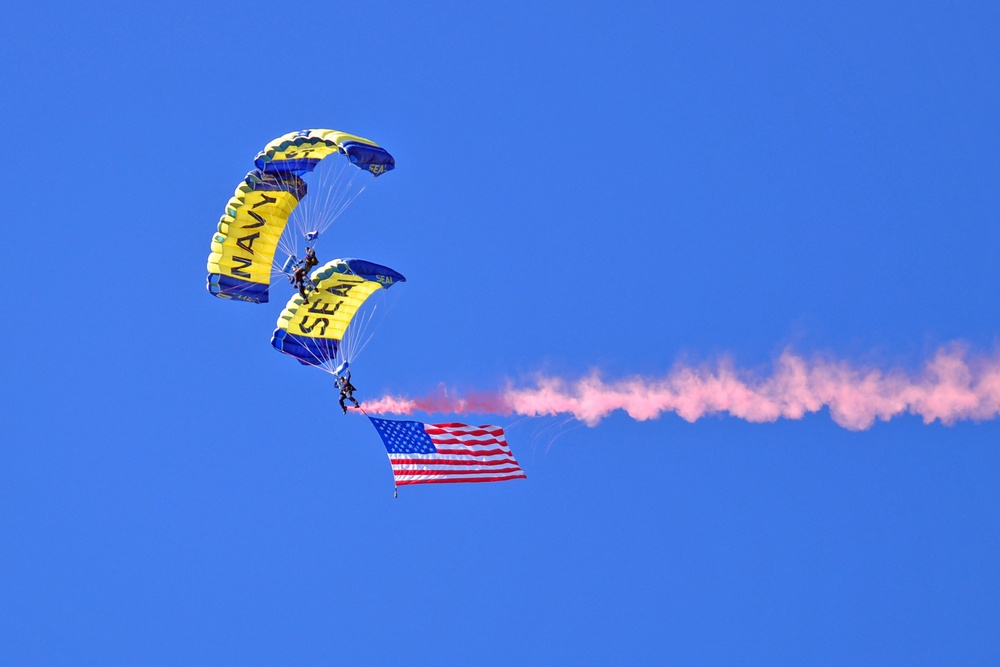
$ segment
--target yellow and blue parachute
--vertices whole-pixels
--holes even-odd
[[[297,359],[302,363],[317,367],[334,374],[351,360],[357,351],[358,335],[350,323],[367,299],[380,289],[387,289],[398,282],[405,282],[405,277],[390,268],[361,259],[335,259],[316,269],[311,276],[314,287],[305,300],[297,292],[292,296],[279,317],[271,341],[274,348]]]
[[[302,212],[303,219],[296,224],[297,231],[312,242],[364,188],[368,180],[393,169],[396,161],[387,151],[368,139],[330,129],[312,129],[286,134],[270,142],[255,159],[255,167],[239,185],[228,203],[212,241],[208,264],[207,290],[218,297],[258,303],[266,303],[272,274],[283,272],[275,266],[275,255],[279,248],[285,250],[289,256],[286,267],[296,258],[298,236],[283,234],[293,214]],[[320,190],[304,200],[307,188],[302,176],[313,171],[328,157],[324,164],[334,163]],[[311,199],[316,205],[306,205]]]

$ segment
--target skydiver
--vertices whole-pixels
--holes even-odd
[[[307,276],[310,270],[319,264],[313,248],[307,246],[305,257],[297,263],[291,278],[290,279],[292,283],[299,291],[304,301],[308,300],[306,289],[308,282]]]
[[[346,375],[338,378],[336,382],[340,390],[340,394],[339,403],[345,415],[347,412],[347,407],[345,404],[345,400],[351,401],[356,408],[360,408],[359,402],[353,397],[353,393],[356,389],[350,381],[351,374],[349,370]]]
[[[311,270],[313,268],[318,265],[318,260],[314,248],[306,246],[306,254],[303,261],[307,267],[307,270]]]

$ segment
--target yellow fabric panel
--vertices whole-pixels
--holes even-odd
[[[378,283],[365,280],[358,276],[336,273],[317,284],[316,289],[308,293],[308,300],[304,301],[298,293],[294,294],[279,317],[277,326],[294,334],[314,338],[327,338],[337,340],[342,340],[347,327],[355,314],[365,300],[382,286]],[[324,269],[319,269],[313,275],[314,277]]]
[[[227,208],[228,213],[220,220],[218,232],[213,236],[208,264],[208,272],[231,276],[259,284],[269,284],[273,259],[280,237],[297,202],[296,198],[290,193],[281,191],[253,191],[245,193],[239,192],[240,197],[234,197]]]
[[[301,145],[291,145],[282,150],[277,150],[271,155],[271,161],[290,159],[314,158],[323,159],[330,155],[340,152],[339,147],[335,144],[315,143],[317,144],[304,143]]]
[[[348,140],[374,146],[379,146],[375,142],[352,134],[328,129],[311,129],[304,135],[297,132],[288,133],[268,143],[263,150],[261,156],[266,162],[278,160],[308,157],[321,158],[341,150],[339,146]],[[304,151],[310,151],[307,155]]]

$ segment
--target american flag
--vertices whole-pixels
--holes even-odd
[[[508,448],[502,427],[493,426],[475,426],[457,423],[429,424],[413,421],[402,421],[369,417],[384,443],[390,460],[396,485],[457,482],[494,482],[527,477]]]

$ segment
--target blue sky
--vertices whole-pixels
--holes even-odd
[[[941,347],[959,340],[977,354],[995,354],[1000,150],[1000,11],[986,3],[843,3],[825,8],[799,3],[410,3],[37,3],[6,7],[0,53],[0,115],[8,152],[0,171],[7,189],[3,378],[4,431],[0,455],[0,653],[9,664],[991,664],[999,658],[1000,428],[995,420],[944,425],[905,415],[860,432],[841,428],[826,411],[761,425],[719,415],[689,423],[673,414],[640,423],[617,411],[594,428],[560,418],[467,417],[504,425],[527,481],[403,489],[393,500],[390,468],[374,430],[363,417],[340,415],[331,379],[272,351],[268,342],[280,306],[220,302],[203,288],[209,240],[227,199],[267,140],[293,130],[330,127],[370,137],[394,153],[398,167],[366,191],[323,240],[323,256],[358,256],[394,267],[409,278],[354,370],[359,397],[424,394],[440,387],[489,391],[543,372],[562,377],[663,377],[678,361],[709,362],[720,357],[764,375],[782,350],[913,372]]]

